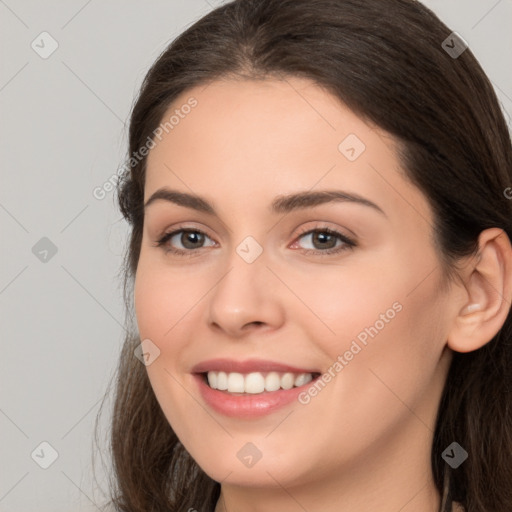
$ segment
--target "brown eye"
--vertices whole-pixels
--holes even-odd
[[[333,248],[336,246],[337,240],[336,236],[325,232],[326,231],[318,231],[311,233],[312,237],[311,239],[315,249],[327,249]]]
[[[297,240],[305,239],[309,238],[310,242],[309,243],[310,247],[303,247],[306,253],[312,252],[319,254],[330,254],[337,253],[356,246],[355,242],[337,231],[327,228],[317,228],[301,234]]]
[[[178,239],[183,246],[187,249],[193,249],[200,248],[204,240],[205,236],[203,233],[196,231],[182,231]]]
[[[162,238],[157,241],[156,245],[160,247],[162,246],[166,252],[174,253],[181,255],[187,253],[191,254],[195,252],[195,250],[203,248],[206,239],[212,240],[203,232],[196,229],[179,229],[168,233],[164,234]],[[215,245],[215,242],[209,244],[210,246]]]

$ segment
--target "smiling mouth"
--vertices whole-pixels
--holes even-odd
[[[273,372],[254,372],[246,373],[215,371],[201,373],[204,382],[212,389],[236,395],[253,394],[257,394],[282,390],[287,390],[305,385],[319,377],[320,373],[315,372],[311,373]]]

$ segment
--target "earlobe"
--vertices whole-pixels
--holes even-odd
[[[503,230],[498,228],[490,228],[480,233],[479,242],[478,259],[467,269],[464,278],[464,285],[466,289],[466,299],[454,321],[447,340],[449,346],[452,350],[463,353],[477,350],[493,339],[505,322],[510,312],[512,296],[512,249],[509,238]]]

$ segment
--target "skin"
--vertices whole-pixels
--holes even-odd
[[[285,81],[219,81],[187,91],[174,102],[169,113],[193,96],[199,104],[151,149],[148,160],[144,200],[162,186],[202,196],[215,207],[218,217],[160,200],[146,208],[140,258],[135,281],[135,309],[141,340],[149,338],[160,350],[160,356],[146,368],[157,399],[174,432],[203,470],[223,487],[215,512],[242,510],[246,512],[280,511],[437,512],[441,500],[432,480],[430,455],[437,410],[453,351],[473,351],[488,342],[503,325],[510,306],[512,283],[510,242],[500,229],[489,229],[481,234],[479,255],[461,261],[460,282],[447,283],[432,241],[433,214],[424,195],[403,177],[392,137],[358,117],[338,100],[308,80],[288,77]],[[190,373],[196,363],[219,356],[241,360],[255,357],[326,371],[365,328],[373,325],[396,301],[403,307],[306,406],[295,402],[259,419],[231,419],[210,409],[203,401]],[[386,214],[356,203],[333,202],[280,215],[269,212],[269,205],[276,196],[310,190],[347,190],[375,202]],[[177,256],[155,245],[160,235],[182,226],[207,232],[202,249],[188,249],[192,257]],[[326,226],[355,239],[357,247],[322,257],[325,245],[300,232]],[[355,161],[349,161],[337,148],[348,134],[356,134],[367,148]],[[236,253],[236,247],[249,235],[264,249],[261,255],[250,265]],[[250,469],[240,462],[236,453],[249,441],[263,454]],[[187,238],[175,235],[172,246],[186,251]]]

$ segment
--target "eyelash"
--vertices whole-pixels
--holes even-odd
[[[324,233],[335,236],[344,243],[341,246],[324,250],[306,249],[301,250],[305,254],[310,254],[312,253],[321,256],[328,256],[334,254],[340,253],[347,250],[352,249],[357,246],[356,242],[352,239],[334,230],[327,227],[318,227],[311,229],[306,229],[297,235],[296,241],[305,236],[314,233]],[[194,253],[203,248],[185,250],[168,247],[163,247],[172,237],[179,233],[185,232],[192,233],[198,233],[210,238],[204,231],[194,228],[180,227],[168,233],[164,233],[162,237],[156,241],[156,247],[162,247],[166,254],[171,253],[178,256],[189,257],[194,256]]]

